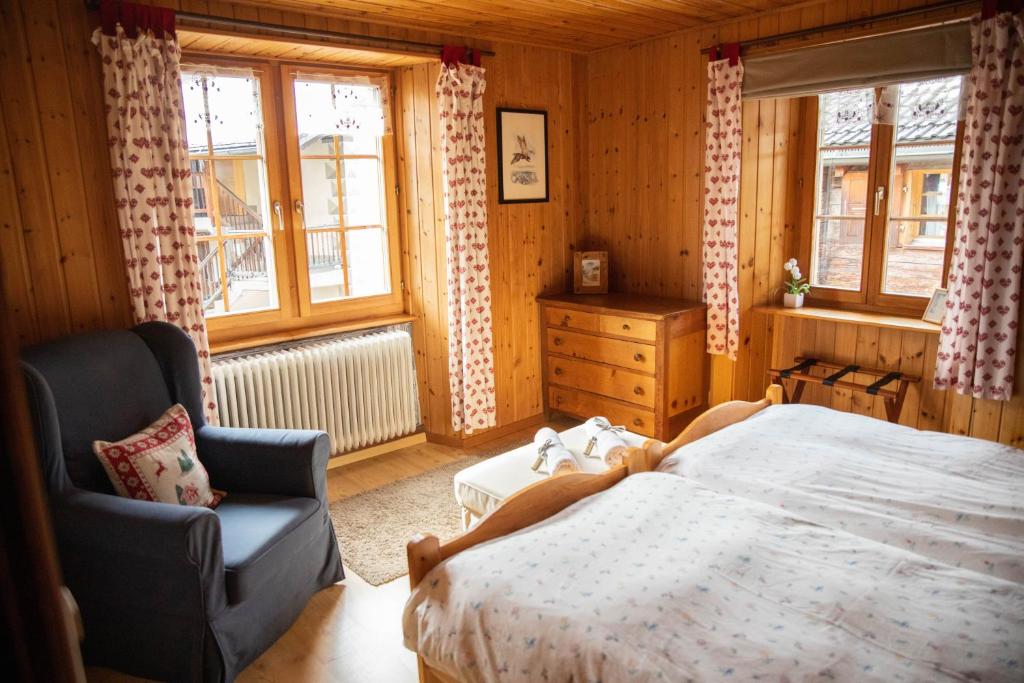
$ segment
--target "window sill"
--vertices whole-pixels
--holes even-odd
[[[337,324],[308,327],[269,334],[229,340],[220,342],[212,340],[210,344],[212,354],[231,352],[275,344],[288,341],[292,341],[327,335],[370,329],[411,322],[415,320],[414,316],[406,314],[351,321]]]
[[[939,325],[911,317],[868,312],[816,307],[788,308],[777,306],[758,306],[753,309],[764,314],[859,325],[868,325],[881,328],[937,334],[941,330]]]

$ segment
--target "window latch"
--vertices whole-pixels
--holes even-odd
[[[884,198],[885,192],[885,186],[877,186],[874,197],[874,215],[876,216],[880,215],[881,204]]]
[[[275,212],[277,218],[278,224],[278,229],[283,232],[285,229],[281,202],[278,200],[273,201],[273,208]]]
[[[294,204],[295,210],[299,215],[303,230],[305,228],[305,221],[303,209],[304,209],[304,202],[300,199],[296,199]]]

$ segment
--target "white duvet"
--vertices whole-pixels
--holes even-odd
[[[1024,513],[1024,453],[995,444],[902,428],[866,418],[808,406],[778,406],[684,448],[661,465],[662,472],[637,475],[530,528],[465,551],[436,567],[412,593],[404,614],[405,643],[431,665],[462,681],[595,681],[842,680],[915,681],[953,680],[1024,681]]]
[[[430,664],[461,681],[584,682],[723,680],[841,680],[916,681],[955,680],[1019,681],[1024,670],[1024,585],[934,562],[913,553],[804,521],[775,507],[714,492],[676,475],[639,474],[526,530],[469,549],[436,567],[412,593],[404,614],[405,642]]]
[[[776,505],[813,522],[906,549],[932,559],[1024,583],[1024,451],[987,441],[935,432],[920,431],[874,419],[815,406],[785,405],[771,407],[744,421],[684,447],[662,462],[659,471],[681,475],[713,490]]]

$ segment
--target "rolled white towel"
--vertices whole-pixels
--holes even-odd
[[[622,427],[613,427],[608,419],[597,415],[584,423],[584,429],[590,441],[587,453],[590,457],[601,458],[607,466],[613,467],[622,463],[626,455],[628,446],[624,440],[619,436],[618,432],[622,431]]]
[[[542,462],[547,462],[547,470],[550,475],[566,472],[571,472],[579,470],[579,466],[573,454],[565,447],[556,431],[545,426],[537,432],[534,439],[534,445],[537,450],[537,457],[533,464],[533,469],[537,472]]]
[[[579,465],[574,456],[567,448],[557,446],[548,448],[546,455],[547,468],[549,475],[553,476],[558,474],[569,473],[579,471]]]

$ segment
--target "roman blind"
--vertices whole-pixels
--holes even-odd
[[[965,73],[971,68],[971,38],[969,22],[960,22],[805,48],[760,56],[754,55],[745,57],[742,97],[748,99],[803,96],[837,90],[880,86],[915,80],[921,80]]]

